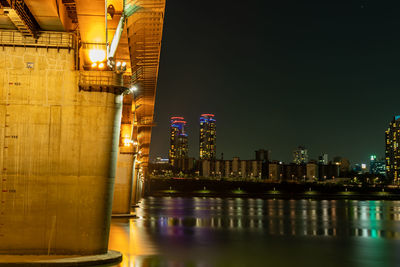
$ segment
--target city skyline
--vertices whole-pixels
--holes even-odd
[[[171,3],[167,9],[165,20],[169,27],[165,28],[160,66],[159,87],[156,103],[155,119],[157,123],[153,133],[151,156],[164,155],[169,141],[163,136],[167,128],[166,118],[174,114],[184,114],[190,125],[195,125],[198,114],[208,111],[219,117],[217,156],[222,152],[227,157],[251,158],[254,149],[263,148],[271,149],[273,158],[289,161],[294,147],[303,144],[310,150],[310,158],[317,159],[320,153],[349,158],[351,162],[366,162],[371,153],[384,157],[384,131],[393,116],[399,113],[395,100],[398,96],[397,62],[400,58],[397,48],[400,44],[396,26],[398,4],[385,5],[377,2],[368,2],[362,9],[359,1],[349,1],[344,4],[314,3],[305,4],[293,3],[293,8],[288,9],[286,4],[250,1],[249,5],[259,7],[243,15],[247,23],[243,25],[234,19],[241,7],[228,5],[223,1],[214,4],[213,9],[197,7],[191,1],[184,4]],[[193,137],[189,142],[191,156],[198,155],[197,140],[197,130],[189,129],[188,134]],[[186,65],[187,57],[197,63],[191,69]],[[247,131],[253,135],[250,140],[242,138]],[[252,25],[251,30],[247,31],[244,25]],[[255,71],[243,71],[251,68]],[[180,104],[171,105],[172,101]]]
[[[281,161],[287,163],[296,162],[294,154],[296,150],[301,149],[305,149],[306,156],[304,162],[315,161],[320,161],[322,156],[324,158],[323,160],[328,162],[333,162],[335,158],[340,157],[347,158],[346,156],[340,155],[335,155],[329,154],[324,151],[313,151],[309,152],[308,148],[303,145],[298,145],[289,152],[290,155],[286,156],[287,160],[283,160],[282,158],[277,158],[271,157],[271,160],[276,160]],[[198,136],[192,137],[186,133],[188,129],[185,129],[186,141],[187,146],[186,149],[186,157],[195,158],[200,159],[200,142],[195,145],[191,147],[188,143],[193,138],[198,138],[195,140],[199,140],[201,129],[201,123],[199,127],[197,122],[195,129],[191,131],[198,134]],[[380,154],[371,152],[364,158],[360,161],[356,162],[354,161],[350,161],[351,166],[365,164],[369,165],[369,158],[373,155],[377,158],[385,158],[385,153]],[[154,155],[150,158],[153,162],[156,158],[169,158],[170,152],[171,141],[170,139],[169,148],[167,152],[167,157],[163,154],[158,155]],[[169,119],[172,124],[172,119],[178,119],[185,120],[184,125],[186,128],[187,120],[183,117],[178,117],[174,116]],[[216,151],[216,159],[220,159],[223,152]],[[213,114],[201,114],[200,119],[205,115],[209,115],[216,116]],[[171,125],[170,123],[169,135],[171,140]],[[238,155],[234,155],[229,158],[237,157],[242,158],[242,157]],[[264,148],[259,147],[253,150]],[[271,154],[272,151],[266,148]],[[195,152],[197,147],[197,153],[192,151],[194,150]],[[251,155],[248,159],[252,159]],[[394,117],[400,117],[399,115]]]

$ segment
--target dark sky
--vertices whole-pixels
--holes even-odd
[[[232,1],[222,0],[205,2],[169,0],[167,4],[156,103],[155,119],[157,126],[153,128],[151,155],[167,157],[169,145],[169,116],[184,116],[188,124],[190,156],[198,157],[198,121],[201,113],[215,113],[217,121],[217,155],[223,152],[226,159],[236,156],[246,159],[254,159],[254,150],[262,148],[271,150],[272,159],[291,161],[293,148],[303,144],[308,148],[310,156],[315,159],[322,153],[328,153],[330,161],[334,156],[347,157],[353,163],[367,162],[369,154],[384,156],[384,132],[393,116],[400,113],[400,1],[365,0],[327,1],[274,1],[262,0]]]

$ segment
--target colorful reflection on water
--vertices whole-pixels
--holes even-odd
[[[110,236],[110,249],[119,250],[124,254],[124,259],[120,266],[284,266],[297,265],[320,266],[400,266],[400,256],[397,256],[396,250],[400,249],[400,201],[311,200],[301,200],[196,198],[151,198],[143,199],[136,211],[138,219],[113,220]]]

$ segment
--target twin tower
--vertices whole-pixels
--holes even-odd
[[[188,135],[185,128],[186,126],[186,122],[183,117],[170,117],[170,142],[169,157],[169,161],[171,165],[176,166],[179,160],[188,158]],[[199,159],[215,159],[216,155],[216,122],[214,114],[202,114],[199,121],[200,125],[199,140]]]

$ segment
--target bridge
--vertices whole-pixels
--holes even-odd
[[[164,0],[0,0],[0,210],[0,254],[77,255],[87,255],[102,254],[107,252],[111,214],[128,214],[132,204],[141,198],[148,173],[149,154],[160,53],[165,5]]]

